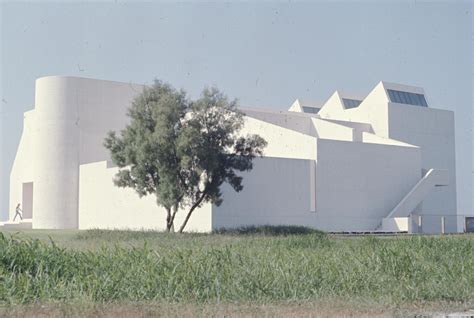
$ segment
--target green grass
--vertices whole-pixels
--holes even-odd
[[[253,303],[257,304],[295,302],[348,301],[392,306],[401,304],[444,303],[466,306],[474,305],[474,235],[440,236],[338,237],[303,228],[248,228],[235,231],[222,231],[212,234],[187,234],[181,235],[151,232],[107,231],[29,231],[0,233],[0,303],[7,306],[57,302],[78,302],[98,304],[133,302],[147,302],[180,304]]]

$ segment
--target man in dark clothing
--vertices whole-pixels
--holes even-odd
[[[16,217],[19,216],[21,220],[23,220],[22,213],[22,211],[20,207],[20,203],[17,204],[19,205],[17,205],[15,210],[16,212],[15,216],[14,217],[13,221],[15,221]]]

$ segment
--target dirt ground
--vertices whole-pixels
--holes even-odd
[[[438,317],[447,317],[474,316],[474,303],[466,304],[439,303],[404,306],[388,306],[364,304],[354,304],[338,302],[307,302],[305,303],[254,304],[168,304],[164,303],[96,304],[52,304],[8,307],[0,308],[0,316],[5,317],[108,317],[221,317],[405,317],[409,316]]]

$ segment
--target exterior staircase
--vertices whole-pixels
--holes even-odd
[[[449,184],[448,171],[443,169],[429,169],[426,173],[418,182],[402,199],[382,221],[380,228],[384,231],[393,231],[397,229],[400,231],[409,231],[408,227],[410,216],[417,207],[435,187],[442,186],[446,186]]]

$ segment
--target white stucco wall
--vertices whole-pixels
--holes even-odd
[[[257,134],[263,137],[267,142],[267,146],[264,150],[264,155],[271,157],[307,159],[315,160],[316,156],[316,137],[296,131],[250,117],[245,117],[245,124],[240,133],[243,135],[252,134]]]
[[[353,128],[342,125],[332,122],[316,118],[311,118],[312,122],[315,128],[317,137],[323,139],[329,139],[351,141],[360,141],[354,134],[354,130]]]
[[[30,158],[34,158],[34,137],[36,130],[35,111],[32,110],[24,113],[23,130],[16,156],[12,168],[10,176],[10,188],[9,211],[9,219],[11,220],[14,218],[16,205],[19,203],[23,205],[23,183],[32,182],[34,181],[34,172],[33,165]]]
[[[223,186],[222,190],[224,202],[218,207],[213,207],[212,223],[214,228],[229,228],[254,225],[284,225],[291,224],[295,225],[316,226],[316,215],[311,210],[311,201],[315,199],[316,193],[311,193],[311,183],[315,176],[311,174],[311,165],[315,162],[311,160],[276,158],[268,157],[255,159],[253,171],[242,173],[244,190],[237,193],[228,185]]]
[[[78,229],[90,229],[97,228],[106,229],[161,230],[165,229],[166,219],[166,212],[164,208],[157,206],[155,196],[148,196],[140,198],[136,192],[130,188],[119,188],[113,184],[113,179],[118,170],[116,167],[112,168],[107,168],[107,162],[103,161],[81,165],[80,170],[79,201],[79,210]],[[186,231],[207,232],[211,231],[211,204],[205,204],[200,208],[195,210],[186,227]],[[175,220],[176,228],[182,224],[186,213],[182,210],[178,212]]]
[[[324,119],[333,119],[354,122],[370,124],[375,134],[388,139],[388,111],[387,107],[388,99],[383,82],[380,82],[364,99],[358,107],[349,109],[344,109],[338,93],[333,94],[331,97],[322,108],[318,114]]]
[[[411,189],[421,177],[420,164],[420,152],[418,148],[330,140],[318,139],[318,153],[316,171],[317,178],[316,183],[316,212],[319,216],[328,218],[337,216],[346,220],[348,224],[334,222],[333,230],[375,230],[382,220]]]
[[[361,133],[364,132],[370,133],[374,133],[371,124],[366,123],[354,122],[339,120],[325,118],[324,120],[341,125],[352,128]]]
[[[37,159],[32,161],[34,173],[34,200],[33,211],[34,217],[33,228],[78,228],[78,203],[79,167],[81,163],[107,159],[107,152],[102,146],[105,135],[108,130],[124,127],[127,121],[126,110],[133,96],[140,92],[140,87],[122,83],[71,77],[52,76],[41,78],[36,81],[35,102],[36,130],[31,142],[34,144],[32,157]]]
[[[323,105],[322,109],[317,114],[323,118],[333,118],[335,115],[338,119],[340,114],[344,113],[344,109],[341,98],[340,97],[338,92],[336,90]]]
[[[289,224],[309,226],[328,231],[367,231],[374,230],[381,224],[382,220],[420,178],[420,156],[419,149],[415,147],[398,147],[318,139],[318,159],[315,173],[311,168],[312,160],[302,160],[275,158],[256,159],[254,168],[251,173],[244,173],[244,190],[237,194],[227,186],[223,187],[223,205],[213,208],[213,228],[253,225],[276,225]],[[316,208],[314,213],[311,208],[312,200],[315,200]],[[314,180],[316,184],[315,189],[310,184]]]
[[[406,142],[418,145],[421,150],[421,164],[423,169],[428,170],[432,168],[441,169],[445,169],[448,174],[448,186],[436,187],[423,202],[422,214],[429,215],[456,215],[456,195],[454,123],[454,114],[450,111],[401,104],[389,103],[389,125],[390,137]]]
[[[81,164],[105,160],[109,158],[108,150],[103,147],[104,138],[109,131],[118,131],[124,128],[130,119],[127,115],[127,111],[130,106],[133,99],[136,95],[142,92],[144,86],[126,83],[92,80],[84,80],[80,82],[78,99],[79,111],[79,163]]]
[[[268,123],[288,129],[308,135],[315,136],[313,126],[312,128],[311,118],[319,116],[317,114],[297,113],[289,111],[270,111],[260,110],[242,109],[246,116]]]

